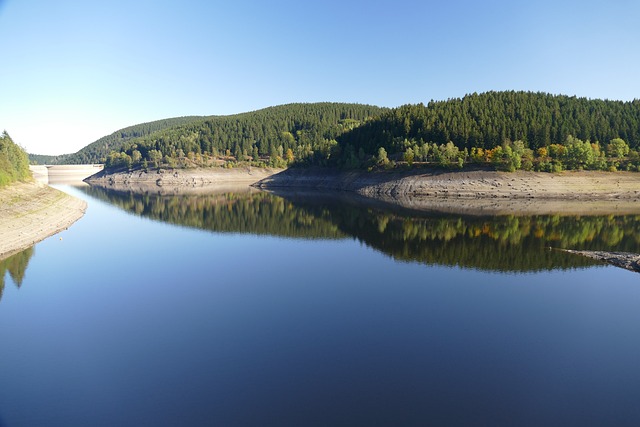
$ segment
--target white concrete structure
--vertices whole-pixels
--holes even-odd
[[[87,164],[83,165],[62,165],[40,166],[29,166],[35,179],[46,184],[61,184],[79,182],[88,177],[102,170],[105,165],[99,164]]]

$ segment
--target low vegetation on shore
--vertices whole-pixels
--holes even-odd
[[[425,165],[454,169],[471,165],[488,167],[511,172],[518,170],[546,172],[560,172],[564,170],[640,171],[640,155],[636,150],[631,151],[627,143],[620,138],[615,138],[603,146],[599,142],[591,143],[569,135],[563,144],[552,144],[547,147],[541,147],[534,151],[526,146],[522,140],[512,141],[506,140],[500,145],[490,149],[475,147],[461,150],[451,142],[439,145],[432,143],[419,143],[414,140],[403,141],[404,151],[395,155],[396,161],[390,159],[385,149],[380,147],[376,156],[352,156],[347,163],[351,167],[366,167],[371,170],[377,168],[393,169],[398,167],[409,168]]]

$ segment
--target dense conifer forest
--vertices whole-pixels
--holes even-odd
[[[564,169],[613,169],[621,168],[636,170],[640,164],[638,150],[640,143],[640,99],[629,102],[600,100],[527,92],[512,92],[474,94],[458,99],[398,107],[387,112],[378,119],[365,124],[339,138],[342,155],[335,163],[350,167],[367,165],[390,166],[394,160],[407,165],[423,162],[446,166],[460,167],[468,163],[487,164],[510,170],[521,169],[555,171]]]
[[[628,102],[591,99],[541,93],[505,91],[469,95],[465,97],[388,109],[368,105],[335,103],[289,104],[236,115],[169,119],[130,127],[98,140],[77,153],[53,160],[59,163],[88,163],[105,162],[108,168],[124,168],[157,166],[180,167],[214,166],[233,167],[242,164],[279,167],[312,165],[367,169],[430,166],[457,168],[472,165],[510,171],[521,169],[556,172],[565,169],[618,170],[640,170],[640,99]]]
[[[31,177],[29,167],[28,155],[22,148],[13,141],[5,130],[0,136],[0,186],[6,185],[12,182],[29,179]]]
[[[106,160],[107,167],[129,167],[140,164],[157,166],[163,164],[173,167],[204,166],[218,165],[232,167],[244,161],[263,166],[284,167],[297,161],[322,165],[327,164],[338,148],[337,137],[380,115],[385,109],[368,105],[333,103],[316,103],[312,104],[289,104],[236,115],[212,117],[203,120],[165,129],[145,136],[127,141],[119,152],[112,152]]]

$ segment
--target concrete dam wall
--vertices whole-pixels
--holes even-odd
[[[86,178],[102,170],[104,166],[101,164],[86,164],[84,165],[72,165],[30,166],[34,179],[45,184],[67,184],[80,182]]]

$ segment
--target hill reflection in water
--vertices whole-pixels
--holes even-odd
[[[527,216],[474,216],[425,213],[364,203],[350,196],[316,193],[275,195],[270,193],[253,191],[171,196],[112,191],[96,187],[85,187],[81,190],[95,198],[106,201],[132,214],[173,224],[221,233],[245,233],[292,238],[317,239],[354,238],[398,260],[504,272],[528,272],[545,270],[579,268],[599,264],[591,260],[549,249],[556,248],[636,252],[640,251],[640,223],[637,216],[583,216],[549,215]]]
[[[1,301],[5,286],[5,280],[7,273],[11,278],[16,286],[20,288],[22,284],[28,264],[34,253],[34,247],[31,247],[4,259],[0,260],[0,299]]]

